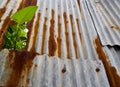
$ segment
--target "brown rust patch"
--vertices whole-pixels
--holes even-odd
[[[7,1],[4,7],[2,8],[0,8],[0,20],[1,18],[5,12],[6,11],[6,7],[10,1],[11,0],[7,0]]]
[[[76,37],[74,30],[73,21],[73,17],[74,16],[70,15],[70,19],[72,30],[73,43],[74,47],[75,55],[77,59],[79,57],[78,54],[76,41],[75,35]]]
[[[54,18],[54,10],[52,10],[52,18],[50,22],[50,30],[49,43],[49,56],[54,56],[56,51],[56,44],[54,36],[54,21],[55,23]]]
[[[37,0],[24,0],[22,1],[23,5],[22,3],[23,7],[32,6],[37,4]]]
[[[95,43],[96,52],[97,52],[99,59],[103,62],[105,69],[108,79],[109,82],[111,87],[120,87],[120,83],[119,80],[120,82],[120,77],[117,73],[115,68],[111,66],[109,62],[108,63],[108,58],[103,49],[101,44],[99,40],[99,38],[96,38],[94,43]]]
[[[22,75],[23,71],[25,75],[28,75],[30,69],[33,63],[32,64],[34,57],[35,59],[36,53],[24,51],[11,51],[10,54],[14,54],[15,55],[13,65],[14,66],[10,68],[12,68],[12,70],[11,74],[7,82],[5,87],[18,87],[19,82],[21,77],[22,77]],[[27,81],[28,83],[28,80]]]
[[[118,26],[111,26],[112,29],[120,30],[120,27]]]
[[[60,15],[58,15],[58,35],[57,42],[58,46],[57,44],[58,48],[58,57],[62,58],[61,57],[61,40],[62,42],[61,38],[61,34],[60,36],[61,32],[61,26],[60,19]]]
[[[80,0],[77,0],[80,12],[81,12]]]
[[[41,14],[39,12],[37,15],[37,19],[35,23],[35,27],[32,29],[34,32],[33,40],[32,47],[30,51],[33,52],[31,51],[35,52],[35,48],[36,40],[38,32],[38,30],[40,26],[40,18]]]
[[[66,67],[64,66],[63,70],[62,68],[62,73],[65,73],[66,71]]]
[[[6,10],[5,6],[4,8],[0,8],[0,20],[1,18],[5,12]]]
[[[80,31],[79,20],[80,19],[76,19],[78,29],[79,37],[82,44],[82,36]]]
[[[69,42],[68,29],[68,25],[67,16],[65,12],[63,15],[64,19],[65,29],[66,43],[67,51],[67,58],[70,58],[70,53]]]
[[[26,81],[27,87],[28,87],[29,81],[31,80],[27,79]]]
[[[44,54],[44,48],[46,35],[47,26],[46,25],[47,21],[47,17],[45,17],[44,21],[43,30],[42,43],[41,50],[41,54]]]
[[[30,42],[30,36],[32,32],[32,29],[35,16],[31,21],[27,23],[27,29],[29,30],[27,34],[27,41],[26,48],[27,50]]]
[[[35,64],[34,67],[37,68],[37,64]]]
[[[96,68],[96,72],[99,72],[101,70],[98,68]]]
[[[7,6],[10,1],[11,0],[7,0],[5,7],[6,6]]]

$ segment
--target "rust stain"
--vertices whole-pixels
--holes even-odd
[[[26,7],[29,6],[36,5],[37,4],[37,0],[24,0],[25,2],[24,6]]]
[[[80,0],[77,0],[80,12],[81,12]]]
[[[5,12],[6,11],[6,7],[10,1],[11,0],[7,0],[7,1],[4,7],[2,8],[0,8],[0,20],[1,18]]]
[[[1,18],[5,12],[6,10],[5,6],[4,8],[0,8],[0,20]]]
[[[3,41],[4,35],[6,32],[8,28],[10,21],[10,17],[12,13],[12,9],[11,12],[10,11],[9,16],[7,16],[5,20],[4,21],[4,22],[0,31],[0,49],[4,44],[4,39]]]
[[[32,32],[32,29],[35,16],[31,21],[27,23],[27,29],[29,30],[27,34],[27,41],[26,48],[27,50],[30,42],[30,36]]]
[[[76,41],[74,29],[73,22],[73,17],[74,16],[70,15],[70,19],[72,30],[73,41],[74,47],[76,58],[80,57],[78,55],[78,54]]]
[[[80,19],[76,19],[78,29],[79,37],[82,44],[82,36],[80,31],[79,20]]]
[[[68,24],[67,17],[66,13],[63,14],[64,19],[65,29],[66,41],[67,53],[67,57],[69,60],[70,56],[70,51],[69,44],[69,40],[68,37],[69,39],[68,33],[67,29],[68,31],[68,26],[67,28]]]
[[[61,35],[61,26],[60,19],[60,15],[58,15],[58,35],[57,42],[58,46],[57,44],[58,48],[58,57],[62,58],[61,57],[61,40],[62,42],[60,35],[61,37],[60,33]]]
[[[23,8],[28,6],[32,6],[37,4],[37,0],[22,0],[20,5],[18,9],[19,10]]]
[[[96,72],[99,72],[101,70],[98,68],[96,68]]]
[[[66,67],[64,66],[63,70],[62,68],[62,73],[65,73],[66,71]]]
[[[11,54],[14,55],[12,54],[16,55],[12,57],[14,57],[13,67],[12,65],[11,69],[12,67],[12,72],[7,82],[5,87],[18,87],[19,82],[21,77],[25,78],[22,76],[23,71],[24,73],[25,71],[27,76],[28,74],[30,69],[33,63],[33,60],[37,54],[32,52],[22,51],[16,51],[14,50],[10,52],[10,56]],[[27,82],[29,83],[28,79]]]
[[[37,64],[35,64],[34,67],[37,68]]]
[[[30,79],[27,79],[26,82],[26,84],[29,84]],[[26,86],[28,87],[28,85]]]
[[[54,18],[54,10],[52,10],[52,18],[50,22],[50,30],[49,43],[49,56],[54,56],[56,51],[56,44],[54,36],[54,21],[55,23]]]
[[[95,44],[96,51],[100,60],[102,60],[103,63],[105,68],[108,79],[109,82],[111,87],[120,87],[120,83],[119,80],[120,82],[120,77],[117,73],[116,69],[110,65],[109,61],[108,63],[108,58],[103,49],[102,50],[102,46],[100,42],[98,37],[97,37],[94,42]]]
[[[111,26],[110,28],[118,30],[120,30],[120,27],[118,26]]]
[[[19,10],[25,7],[26,0],[22,0],[20,4],[18,9],[16,10]]]
[[[5,7],[6,6],[7,6],[10,1],[11,0],[7,0]]]
[[[44,20],[43,30],[42,43],[41,54],[44,54],[44,48],[46,35],[47,26],[46,25],[48,19],[47,18],[46,16]]]
[[[35,52],[35,48],[36,40],[38,32],[38,30],[40,26],[40,18],[41,14],[39,12],[37,15],[37,19],[35,23],[35,27],[32,29],[30,30],[34,30],[34,34],[33,39],[32,47],[30,51],[33,52],[31,51]]]

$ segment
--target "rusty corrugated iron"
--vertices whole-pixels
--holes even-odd
[[[103,4],[111,3],[112,2],[116,3],[116,1],[92,0],[35,0],[2,0],[0,4],[1,5],[0,10],[0,20],[1,18],[0,25],[0,48],[3,44],[3,37],[8,27],[12,22],[9,17],[16,11],[27,6],[31,5],[35,5],[40,6],[36,13],[32,21],[27,24],[27,28],[29,29],[28,36],[27,45],[25,50],[18,51],[10,50],[11,51],[5,50],[0,51],[0,60],[1,58],[0,65],[0,86],[13,87],[71,87],[110,87],[108,86],[115,87],[120,87],[119,80],[120,82],[119,62],[113,62],[113,60],[119,60],[119,57],[114,58],[114,53],[117,57],[119,53],[116,49],[113,54],[112,52],[114,48],[111,50],[107,45],[103,46],[104,41],[102,41],[98,31],[102,27],[98,27],[95,22],[94,14],[102,21],[99,17],[100,14],[95,12],[98,8],[94,6],[94,3],[99,4],[99,2],[106,2]],[[105,22],[101,22],[102,26],[104,26]],[[118,6],[117,4],[113,4],[113,7]],[[114,9],[116,12],[116,9],[119,10],[119,6],[118,8]],[[110,36],[115,40],[115,37]],[[107,36],[109,34],[103,33]],[[109,42],[107,39],[106,41],[108,44]],[[117,44],[113,42],[112,44]]]

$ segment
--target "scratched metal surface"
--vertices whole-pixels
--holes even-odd
[[[104,0],[95,0],[97,1],[91,0],[23,0],[1,0],[0,7],[5,9],[0,9],[0,46],[2,46],[3,38],[4,33],[7,31],[7,27],[11,24],[10,16],[19,9],[23,8],[27,6],[36,4],[39,8],[37,11],[33,20],[27,24],[27,28],[29,29],[27,45],[27,51],[19,52],[14,51],[2,50],[0,53],[0,86],[14,87],[18,86],[19,87],[111,87],[118,87],[120,86],[119,82],[120,78],[119,76],[120,72],[119,65],[120,67],[119,56],[119,51],[114,47],[110,47],[105,45],[119,45],[119,30],[111,30],[111,35],[106,32],[100,31],[100,29],[104,30],[104,27],[100,26],[106,26],[106,20],[103,21],[104,17],[100,18],[102,13],[98,13],[100,9],[95,5]],[[113,4],[114,10],[119,10],[120,9],[114,6],[119,4]],[[107,37],[112,36],[108,39],[103,39],[105,34]],[[110,21],[109,15],[103,12],[108,18]],[[104,4],[108,4],[109,1],[104,1]],[[117,23],[120,22],[115,17]],[[108,7],[106,8],[110,9],[113,7]],[[112,33],[116,32],[118,34],[112,34]],[[118,1],[113,1],[115,3]],[[112,0],[109,3],[113,2]],[[99,22],[101,23],[99,26]],[[103,9],[105,8],[100,8]]]

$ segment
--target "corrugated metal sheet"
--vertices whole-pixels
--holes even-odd
[[[108,83],[106,75],[104,69],[103,64],[99,61],[93,61],[88,59],[83,61],[79,60],[81,59],[76,60],[74,59],[70,60],[68,59],[64,60],[64,58],[61,59],[55,56],[56,57],[49,57],[46,55],[37,55],[34,59],[31,68],[28,70],[31,72],[27,73],[28,71],[27,63],[24,63],[24,65],[22,68],[24,69],[21,73],[19,80],[19,87],[109,87],[109,83]],[[12,77],[12,78],[10,76],[11,73],[14,73],[14,75],[17,75],[15,71],[13,72],[10,68],[4,68],[6,67],[10,67],[16,65],[16,63],[13,63],[14,57],[13,59],[8,57],[5,55],[2,56],[4,57],[0,57],[0,60],[2,60],[1,67],[5,70],[1,69],[5,72],[1,73],[0,84],[2,86],[9,86],[16,87],[16,82],[18,79],[19,78]],[[7,50],[3,50],[1,53],[1,55],[5,53],[9,54]],[[15,67],[19,67],[20,70],[19,64]],[[8,78],[10,78],[10,81],[8,81]],[[2,64],[3,63],[5,63],[4,65]],[[15,61],[17,62],[16,59]],[[9,69],[11,70],[7,70]],[[9,71],[9,73],[7,72]],[[11,65],[12,64],[14,65]],[[7,83],[8,82],[10,83]]]
[[[96,27],[96,29],[102,43],[102,45],[110,45],[112,46],[116,45],[120,45],[120,15],[119,17],[120,11],[120,0],[114,0],[116,1],[110,0],[86,0],[86,1],[88,5],[89,10],[90,8],[90,13]]]
[[[19,9],[23,8],[30,5],[35,5],[39,6],[39,8],[35,15],[33,20],[26,25],[29,30],[28,35],[27,47],[26,51],[11,51],[5,50],[1,51],[0,56],[0,86],[15,87],[73,87],[110,87],[108,86],[115,87],[120,87],[119,80],[120,82],[119,71],[119,61],[119,56],[115,58],[114,55],[118,55],[120,51],[112,49],[106,46],[103,47],[102,45],[120,45],[118,40],[119,36],[112,33],[116,32],[118,35],[119,30],[110,29],[111,33],[112,34],[110,39],[105,40],[100,37],[106,35],[106,39],[110,35],[106,31],[104,32],[102,31],[107,24],[106,20],[103,20],[105,17],[100,14],[105,14],[107,19],[112,20],[106,12],[100,13],[101,9],[106,9],[104,8],[98,8],[100,2],[105,2],[104,5],[112,2],[116,3],[112,5],[116,10],[120,10],[118,4],[114,1],[110,0],[111,1],[95,0],[97,1],[91,0],[23,0],[1,0],[0,18],[1,19],[0,24],[0,47],[3,43],[3,34],[7,31],[7,27],[11,24],[10,17],[13,13]],[[116,22],[114,23],[117,24],[119,19],[116,19],[115,15]],[[111,9],[113,7],[107,7],[107,9]],[[118,8],[114,6],[117,4]],[[100,33],[100,29],[102,29],[101,31]],[[112,51],[114,50],[114,54]]]

